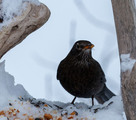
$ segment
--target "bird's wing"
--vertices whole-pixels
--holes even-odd
[[[100,77],[99,80],[100,78],[103,82],[107,82],[106,81],[105,75],[100,65],[97,61],[93,59],[92,63],[91,61],[92,64],[90,64],[90,69],[94,68],[93,69],[94,73],[92,72],[94,75],[92,75],[98,78],[98,75]],[[92,66],[93,66],[93,67],[92,68]]]
[[[62,60],[59,65],[57,71],[57,80],[63,79],[62,78],[63,75],[62,74],[64,70],[65,65],[63,60]]]

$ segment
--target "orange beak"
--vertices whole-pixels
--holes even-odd
[[[91,49],[95,46],[93,44],[91,45],[85,46],[84,49]]]

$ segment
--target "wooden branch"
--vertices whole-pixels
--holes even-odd
[[[134,0],[111,0],[112,2],[113,9],[115,22],[117,34],[119,49],[119,53],[121,57],[121,54],[130,54],[130,58],[132,59],[136,59],[136,13]],[[136,120],[136,63],[135,63],[132,70],[121,71],[121,80],[122,88],[121,86],[122,91],[122,95],[123,99],[124,107],[127,119],[128,120]],[[122,63],[122,60],[121,61]]]
[[[21,16],[17,16],[8,26],[5,26],[1,29],[0,34],[0,58],[9,50],[21,42],[31,33],[43,25],[48,19],[50,15],[50,12],[48,8],[44,4],[36,5],[28,2],[22,3],[27,5],[26,9],[22,12]]]

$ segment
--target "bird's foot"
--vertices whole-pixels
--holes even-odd
[[[75,105],[72,101],[70,104]]]
[[[89,107],[89,109],[93,110],[94,113],[96,113],[100,110],[107,109],[112,103],[113,105],[113,101],[112,100],[109,104],[103,107],[98,108],[100,107],[97,108],[93,108],[93,106]]]
[[[87,108],[91,110],[93,107],[94,106],[91,106]]]

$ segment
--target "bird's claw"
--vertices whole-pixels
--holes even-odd
[[[94,113],[96,113],[100,110],[107,109],[112,103],[113,105],[113,101],[111,101],[107,106],[95,108],[93,110],[93,106],[92,106],[88,108],[94,111]]]

